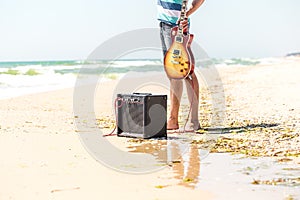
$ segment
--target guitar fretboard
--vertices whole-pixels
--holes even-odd
[[[183,0],[182,2],[181,15],[180,13],[179,23],[180,25],[180,21],[181,22],[185,19],[186,15],[187,1],[188,0]],[[181,26],[179,26],[178,33],[182,35],[183,33],[183,27]]]

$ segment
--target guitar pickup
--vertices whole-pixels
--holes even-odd
[[[180,36],[176,36],[175,39],[176,42],[179,43],[183,43],[183,38]]]
[[[180,56],[181,54],[181,50],[179,49],[174,49],[173,52],[173,56]]]

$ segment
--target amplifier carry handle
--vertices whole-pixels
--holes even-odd
[[[152,95],[152,93],[132,93],[136,95],[141,95],[148,96]]]

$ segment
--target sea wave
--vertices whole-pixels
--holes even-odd
[[[144,72],[164,71],[162,60],[158,59],[130,59],[128,60],[88,60],[60,61],[47,61],[13,62],[0,62],[0,98],[5,98],[34,91],[47,91],[53,89],[65,88],[74,86],[78,74],[102,76],[102,81],[107,81],[113,79],[117,79],[128,72]],[[272,57],[268,58],[243,58],[221,59],[208,59],[195,62],[197,67],[206,67],[210,66],[221,67],[231,66],[229,67],[239,66],[250,67],[256,65],[269,65],[287,62],[295,62],[296,58],[290,57]],[[299,63],[299,57],[297,61]]]

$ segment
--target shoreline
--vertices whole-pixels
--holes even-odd
[[[60,79],[60,75],[65,77],[70,76],[77,80],[78,74],[78,69],[83,67],[84,62],[80,60],[68,60],[70,61],[61,60],[59,61],[27,61],[30,65],[24,65],[23,61],[17,62],[11,62],[15,65],[13,66],[0,67],[0,75],[4,78],[0,84],[0,89],[6,89],[1,92],[6,92],[10,90],[16,90],[6,97],[0,97],[0,99],[5,99],[30,94],[36,93],[36,91],[41,92],[53,91],[60,89],[70,88],[74,86],[74,80],[69,80],[69,84],[58,82],[39,82],[45,79],[53,79]],[[278,65],[286,63],[299,62],[300,58],[296,56],[276,56],[278,57],[255,58],[237,58],[228,59],[223,58],[221,59],[211,58],[208,63],[213,65],[216,69],[221,70],[228,68],[247,68],[259,66]],[[138,67],[144,67],[145,63],[149,67],[159,65],[163,65],[156,62],[161,62],[161,59],[153,59],[147,64],[148,59],[130,59],[126,60],[120,60],[114,61],[113,70],[116,66],[119,70],[131,64]],[[19,85],[14,85],[19,81],[6,82],[6,80],[13,79],[20,76],[24,78],[21,82],[25,81],[26,87],[20,89]],[[104,75],[104,78],[109,78],[105,81],[111,81],[112,79],[116,79],[119,77],[114,73]],[[42,76],[45,78],[38,78],[35,87],[30,80],[30,79],[39,77]],[[204,60],[199,63],[207,64]],[[25,71],[31,71],[27,75]],[[134,68],[133,71],[138,70],[138,68]],[[107,60],[103,64],[107,65]],[[54,64],[53,66],[49,64],[49,62]],[[5,72],[5,70],[10,70],[12,71]],[[197,70],[201,70],[201,68],[197,68]],[[23,64],[23,65],[18,65],[18,63]],[[7,86],[12,85],[12,88]],[[72,70],[75,70],[72,74]],[[21,94],[15,95],[21,92]]]

